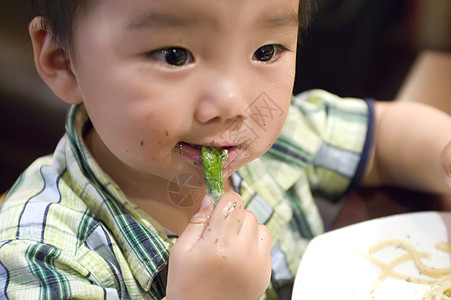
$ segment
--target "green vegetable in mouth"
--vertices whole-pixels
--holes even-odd
[[[214,199],[214,206],[224,192],[222,170],[225,164],[228,153],[227,149],[221,150],[216,147],[202,146],[201,152],[202,162],[204,173],[205,182],[207,187],[207,193],[211,195]]]

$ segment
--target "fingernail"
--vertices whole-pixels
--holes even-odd
[[[213,199],[211,195],[207,194],[203,199],[201,203],[199,208],[201,209],[204,208],[208,207],[213,203]]]

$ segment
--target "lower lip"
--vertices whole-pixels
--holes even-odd
[[[177,150],[179,150],[181,154],[195,165],[200,168],[202,167],[201,154],[201,150],[197,148],[193,147],[186,143],[179,143],[177,147]],[[236,160],[239,154],[239,147],[235,146],[231,146],[233,147],[227,147],[228,153],[228,155],[224,165],[223,169],[225,169]]]

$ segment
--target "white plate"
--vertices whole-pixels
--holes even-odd
[[[425,264],[437,267],[446,268],[451,266],[451,258],[449,254],[435,249],[436,242],[451,242],[451,213],[428,212],[404,214],[381,218],[363,222],[326,233],[312,240],[305,253],[297,272],[293,290],[293,299],[323,300],[328,299],[369,299],[372,286],[382,270],[367,259],[356,252],[368,253],[370,247],[386,239],[398,239],[408,242],[418,251],[426,252],[431,254],[431,258],[422,260]],[[423,300],[422,296],[427,290],[427,286],[407,282],[403,280],[387,277],[376,289],[374,295],[376,300],[380,299],[385,300],[396,299]],[[391,261],[405,251],[391,247],[377,253],[379,259],[385,262]],[[395,270],[405,274],[418,275],[413,263],[404,263]]]

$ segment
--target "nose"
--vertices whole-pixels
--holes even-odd
[[[218,122],[225,122],[234,119],[239,119],[243,120],[247,119],[246,109],[248,105],[250,87],[243,73],[236,68],[229,67],[219,70],[211,70],[204,72],[205,76],[201,82],[199,101],[195,113],[196,120],[201,123]]]

